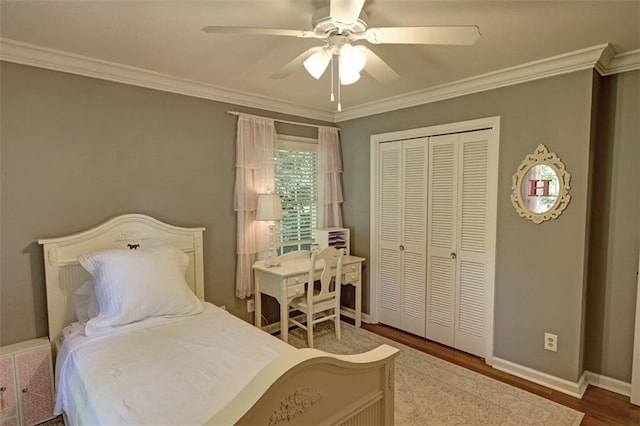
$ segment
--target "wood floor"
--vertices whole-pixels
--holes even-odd
[[[487,365],[482,359],[384,325],[367,324],[363,323],[362,327],[367,330],[411,347],[418,350],[472,370],[484,375],[530,392],[586,414],[581,425],[640,425],[640,407],[632,405],[627,397],[595,387],[589,386],[582,399],[575,398],[562,393],[497,370]]]

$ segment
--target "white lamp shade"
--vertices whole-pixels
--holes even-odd
[[[323,49],[308,57],[303,63],[305,68],[315,79],[319,79],[325,71],[331,59],[331,54],[327,49]]]
[[[361,74],[357,71],[351,70],[347,68],[340,67],[339,73],[341,85],[348,85],[354,83],[359,80]]]
[[[366,63],[366,58],[363,52],[351,45],[347,43],[342,46],[340,50],[340,67],[348,69],[351,72],[355,72],[359,73],[364,67]]]
[[[258,201],[256,215],[256,220],[261,221],[277,221],[283,218],[281,201],[280,196],[277,194],[266,193],[268,194],[258,194]]]

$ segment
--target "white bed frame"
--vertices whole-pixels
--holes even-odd
[[[238,424],[255,425],[296,424],[392,425],[394,417],[394,359],[399,351],[385,344],[367,353],[347,356],[334,355],[312,349],[293,351],[275,360],[262,370],[233,400],[205,424],[209,425],[225,425]],[[90,277],[77,260],[78,255],[95,251],[116,248],[136,249],[160,242],[180,248],[190,257],[185,279],[196,295],[204,301],[203,234],[204,228],[185,228],[166,224],[148,216],[137,214],[125,214],[85,231],[63,237],[40,239],[38,243],[43,244],[49,327],[49,337],[55,349],[63,328],[76,319],[73,304],[73,292]]]

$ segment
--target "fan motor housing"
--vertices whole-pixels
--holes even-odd
[[[367,17],[366,13],[362,11],[359,16],[357,21],[351,25],[339,26],[331,19],[329,7],[324,7],[317,10],[312,17],[312,25],[316,34],[323,35],[341,34],[346,35],[353,33],[357,34],[362,33],[368,28],[366,21]]]

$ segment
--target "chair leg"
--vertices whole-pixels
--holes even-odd
[[[309,312],[307,312],[307,343],[309,343],[309,347],[312,348],[313,346],[313,317],[314,319],[313,313]]]
[[[335,311],[336,316],[335,317],[335,325],[336,339],[339,340],[341,339],[341,335],[340,318],[340,310],[336,308]]]
[[[308,344],[309,348],[313,348],[313,325],[314,317],[313,313],[309,312],[307,312],[307,326]]]

